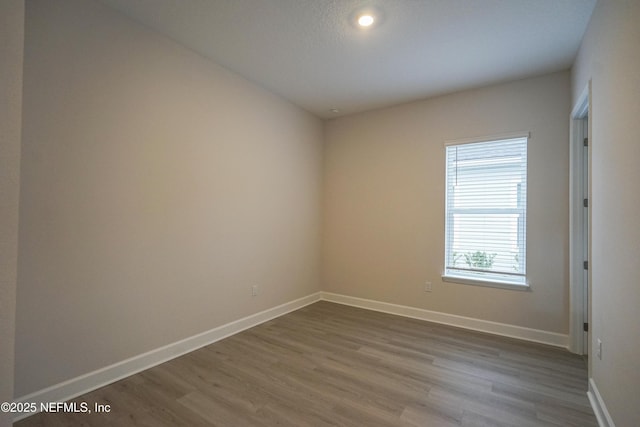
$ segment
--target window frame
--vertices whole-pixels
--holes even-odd
[[[444,267],[441,279],[445,282],[501,288],[524,291],[530,290],[530,284],[526,266],[527,265],[528,237],[529,233],[527,232],[528,224],[528,193],[529,149],[530,132],[519,132],[513,133],[488,136],[479,138],[471,138],[446,141],[444,145],[445,169],[445,193],[444,240],[445,244],[444,249]],[[523,234],[524,246],[522,253],[524,257],[523,263],[525,271],[522,281],[484,277],[479,276],[474,277],[472,273],[468,275],[457,275],[449,270],[447,263],[448,251],[451,245],[452,233],[449,233],[450,206],[449,181],[447,148],[453,146],[458,146],[468,144],[505,141],[514,139],[526,139],[527,160],[526,163],[526,187],[524,203],[524,207],[525,217]],[[506,211],[515,209],[506,207],[499,210]],[[509,277],[508,273],[503,276]]]

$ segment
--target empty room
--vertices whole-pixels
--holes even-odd
[[[520,426],[640,427],[640,272],[640,191],[640,0],[1,0],[0,13],[0,426]]]

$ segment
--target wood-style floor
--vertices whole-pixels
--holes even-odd
[[[356,426],[360,427],[393,426],[447,427],[452,426],[598,426],[586,396],[587,373],[584,359],[559,349],[326,302],[319,302],[80,397],[73,401],[111,405],[111,412],[100,414],[38,414],[16,423],[17,427],[40,426],[239,426]]]

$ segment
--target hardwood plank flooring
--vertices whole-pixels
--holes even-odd
[[[77,398],[72,401],[111,405],[111,412],[84,414],[60,413],[38,414],[16,423],[17,427],[46,426],[296,426],[367,426],[447,427],[514,426],[556,426],[596,427],[597,423],[587,398],[587,372],[585,360],[561,349],[325,302],[319,302]]]

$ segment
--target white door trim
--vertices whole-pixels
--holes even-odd
[[[591,262],[587,253],[585,257],[584,248],[590,243],[584,239],[585,230],[589,230],[585,233],[590,237],[590,226],[584,216],[583,200],[589,187],[584,182],[585,167],[584,160],[584,146],[583,141],[588,133],[586,123],[590,109],[590,103],[591,81],[576,102],[570,117],[570,319],[569,350],[578,354],[588,354],[588,335],[584,333],[583,327],[589,312],[587,287],[585,281],[588,280],[584,270],[584,261]],[[591,207],[589,202],[589,212]]]

